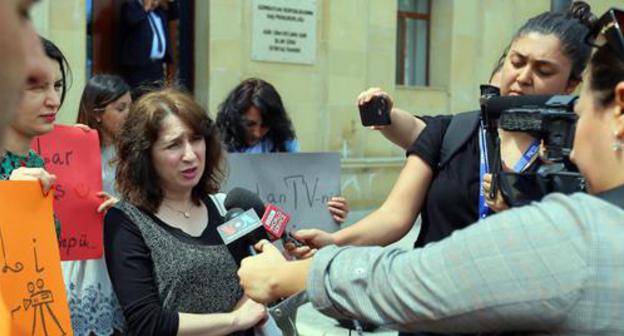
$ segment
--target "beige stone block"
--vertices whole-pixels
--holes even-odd
[[[329,51],[331,55],[328,66],[328,69],[332,76],[337,76],[361,78],[363,73],[366,68],[366,53],[362,52],[362,50],[352,50],[334,49]]]

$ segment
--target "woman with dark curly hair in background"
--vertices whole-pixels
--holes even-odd
[[[220,105],[216,119],[216,125],[220,132],[222,140],[228,152],[250,153],[299,152],[300,149],[292,123],[288,116],[280,95],[273,85],[261,79],[250,78],[241,82],[229,93],[224,102]],[[349,205],[344,197],[332,197],[327,205],[332,217],[336,223],[344,223],[349,212]]]
[[[216,123],[228,152],[255,153],[282,152],[299,152],[299,147],[294,130],[278,91],[269,83],[261,79],[251,78],[243,81],[232,90],[219,108]]]

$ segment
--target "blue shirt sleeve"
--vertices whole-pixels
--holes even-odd
[[[285,145],[286,149],[286,151],[292,153],[296,153],[300,152],[300,147],[298,142],[296,139],[292,139],[292,140],[287,141]]]

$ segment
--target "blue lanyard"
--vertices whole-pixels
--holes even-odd
[[[485,218],[490,214],[490,210],[485,201],[485,194],[483,188],[483,181],[484,175],[490,173],[490,168],[488,165],[486,131],[482,123],[479,129],[479,138],[480,160],[480,176],[479,199],[479,218]],[[532,158],[538,151],[540,147],[540,142],[537,138],[527,149],[522,156],[514,166],[514,172],[518,173],[525,169],[530,163]]]
[[[533,141],[533,142],[514,166],[513,170],[515,171],[513,172],[519,173],[523,171],[529,164],[534,155],[537,153],[540,147],[540,141],[537,139]]]
[[[480,174],[479,195],[479,219],[484,218],[490,213],[490,210],[486,203],[485,199],[485,193],[483,189],[483,181],[484,175],[489,174],[490,171],[488,163],[487,151],[486,132],[485,128],[483,126],[483,121],[479,128],[479,139],[480,159],[479,170]]]

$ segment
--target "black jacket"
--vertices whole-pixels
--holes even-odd
[[[148,14],[144,9],[142,4],[137,0],[130,0],[122,5],[122,19],[123,29],[122,33],[123,37],[122,47],[120,53],[120,61],[123,66],[142,66],[147,65],[150,61],[150,57],[153,37],[153,33],[148,18]],[[169,8],[166,10],[159,8],[153,12],[162,19],[166,42],[166,48],[164,58],[164,62],[171,63],[173,59],[172,56],[169,38],[168,25],[169,21],[177,20],[178,16],[178,5],[177,1],[169,2]]]

